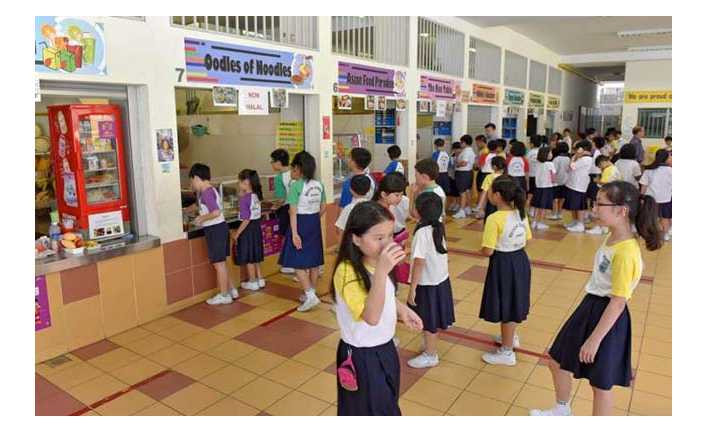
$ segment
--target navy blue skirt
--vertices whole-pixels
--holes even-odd
[[[235,263],[236,265],[240,265],[256,263],[261,263],[264,259],[264,254],[263,239],[261,229],[261,222],[259,218],[255,220],[251,220],[239,237],[236,244]]]
[[[277,217],[278,223],[278,232],[281,236],[285,236],[288,230],[290,225],[289,204],[285,204],[277,209],[275,213]]]
[[[400,379],[400,365],[398,353],[392,340],[382,345],[368,348],[360,348],[349,345],[342,340],[338,344],[336,363],[338,368],[347,358],[349,347],[352,352],[352,358],[356,371],[358,390],[353,392],[343,388],[337,378],[338,405],[337,410],[338,416],[401,416],[399,405]]]
[[[534,194],[536,189],[536,178],[534,177],[529,177],[529,189],[528,194]]]
[[[658,210],[659,218],[668,219],[672,219],[672,201],[671,201],[667,203],[658,203]]]
[[[514,177],[513,175],[512,179],[518,187],[519,187],[524,191],[527,196],[528,193],[528,185],[526,180],[524,176],[518,177]]]
[[[455,180],[458,191],[461,193],[465,192],[471,189],[472,177],[472,171],[455,171]]]
[[[439,174],[436,181],[437,183],[442,189],[446,195],[449,195],[450,189],[450,180],[447,172],[443,173],[439,173]]]
[[[490,175],[487,173],[485,173],[479,170],[476,175],[476,189],[480,194],[482,191],[482,185],[487,175]]]
[[[568,210],[576,211],[587,210],[586,193],[578,192],[567,187],[566,190],[565,201],[564,199],[563,209]]]
[[[534,193],[532,198],[531,205],[532,207],[540,209],[553,209],[554,193],[554,187],[548,187],[546,188],[537,188]]]
[[[448,197],[458,197],[461,195],[460,194],[457,187],[455,178],[451,178],[449,175],[449,191],[447,194]]]
[[[495,251],[490,257],[484,287],[479,317],[489,322],[497,323],[501,322],[505,323],[512,322],[519,323],[527,319],[530,305],[530,292],[531,272],[530,261],[524,249],[511,252],[503,252]]]
[[[559,364],[561,369],[571,372],[575,378],[587,378],[592,386],[604,390],[609,390],[614,385],[629,387],[632,379],[631,358],[631,322],[630,315],[627,305],[601,343],[592,364],[587,364],[579,362],[579,353],[582,346],[598,324],[604,312],[610,301],[610,297],[601,297],[587,293],[579,306],[563,326],[557,336],[549,351],[549,355]]]
[[[566,195],[566,187],[562,185],[557,185],[559,186],[554,186],[554,199],[565,199]]]
[[[589,175],[590,179],[589,185],[586,194],[586,198],[590,200],[595,201],[597,196],[597,193],[599,189],[598,185],[595,181],[595,178],[599,177],[600,175],[595,174],[591,174]]]
[[[280,266],[298,269],[307,269],[319,267],[324,264],[323,251],[323,243],[321,230],[320,213],[313,214],[297,214],[297,225],[298,233],[302,241],[302,249],[298,250],[294,247],[292,236],[291,227],[287,232],[281,253],[278,262]]]
[[[208,256],[211,263],[224,262],[230,254],[229,241],[230,243],[230,234],[228,225],[225,221],[215,225],[203,227],[204,235],[206,239]]]
[[[448,278],[438,285],[417,285],[415,300],[416,306],[409,304],[407,305],[419,315],[423,322],[423,330],[432,333],[436,333],[439,328],[444,330],[453,325],[455,321],[454,305],[450,281]]]

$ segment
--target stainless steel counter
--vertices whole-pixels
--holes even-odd
[[[136,253],[159,247],[161,243],[159,237],[149,236],[144,236],[139,238],[128,241],[123,239],[109,242],[103,244],[101,249],[93,251],[84,251],[84,254],[80,255],[65,254],[62,250],[56,255],[42,259],[35,259],[35,275],[42,275],[71,269],[82,266],[117,257]]]

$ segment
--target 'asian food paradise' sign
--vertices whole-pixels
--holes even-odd
[[[186,81],[224,85],[256,86],[274,88],[300,88],[309,89],[313,87],[313,57],[305,54],[262,49],[246,46],[188,38],[184,38],[186,73]]]
[[[338,92],[343,93],[377,95],[392,97],[405,97],[406,73],[402,71],[365,65],[338,61]]]

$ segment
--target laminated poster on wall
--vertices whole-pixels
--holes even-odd
[[[43,275],[35,277],[35,331],[38,331],[47,328],[51,326],[51,320],[48,295],[46,281],[46,277]]]
[[[384,96],[377,96],[376,99],[376,110],[379,111],[385,111],[386,109],[386,97]]]
[[[365,101],[365,110],[373,111],[376,107],[376,96],[372,95],[367,95]]]
[[[212,90],[212,97],[214,106],[223,107],[238,107],[238,93],[236,87],[222,86],[214,86]]]
[[[445,117],[447,113],[447,102],[443,101],[436,101],[436,111],[435,116],[438,117]]]
[[[238,92],[239,98],[238,102],[239,108],[239,115],[269,115],[268,102],[268,90],[261,88],[251,87],[242,89]]]
[[[430,112],[430,101],[428,100],[420,100],[418,103],[418,111],[421,113],[426,113]]]
[[[396,110],[399,111],[406,111],[407,107],[407,100],[403,99],[397,99],[396,102]]]
[[[284,109],[288,108],[288,93],[286,89],[271,89],[269,94],[270,100],[270,107]]]
[[[156,141],[157,145],[158,157],[159,162],[170,162],[174,160],[174,150],[173,133],[172,129],[156,129]]]
[[[352,110],[352,96],[344,94],[345,95],[339,95],[337,98],[337,104],[338,110]]]

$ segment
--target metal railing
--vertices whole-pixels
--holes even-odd
[[[318,49],[318,16],[172,16],[171,21],[173,26],[219,33],[244,38],[279,44],[297,46],[312,49]]]
[[[463,77],[465,36],[463,33],[446,26],[422,17],[418,17],[418,47],[417,54],[418,68],[430,71]]]
[[[409,17],[375,16],[332,16],[332,51],[337,54],[361,58],[378,62],[404,66],[408,65],[409,39]]]

